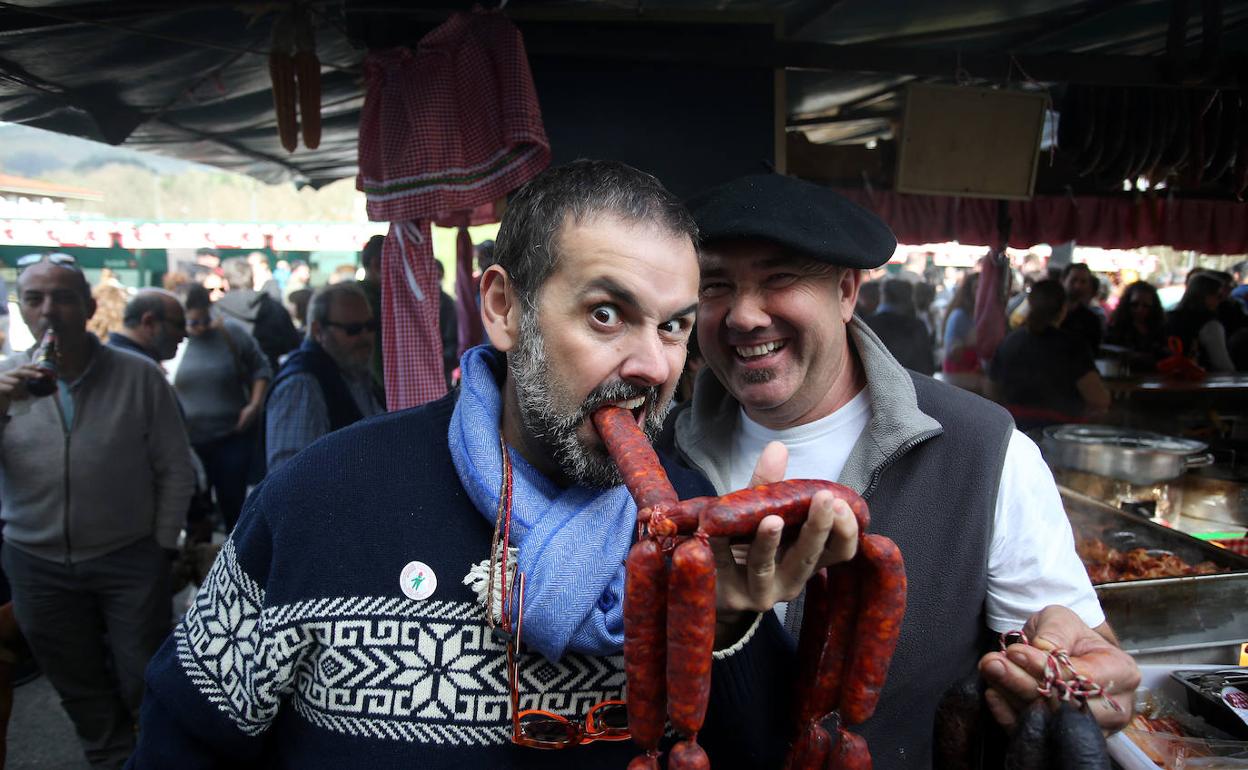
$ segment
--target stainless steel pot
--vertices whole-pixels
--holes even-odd
[[[1206,443],[1154,433],[1101,425],[1076,425],[1057,425],[1045,429],[1042,447],[1046,459],[1053,467],[1082,471],[1142,485],[1154,484],[1179,478],[1190,468],[1211,464],[1213,460]]]

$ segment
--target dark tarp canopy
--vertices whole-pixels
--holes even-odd
[[[255,176],[267,182],[290,181],[319,185],[354,174],[357,118],[363,100],[358,69],[364,52],[350,43],[327,11],[317,29],[317,51],[322,63],[324,137],[318,150],[288,154],[277,141],[268,67],[270,33],[276,4],[254,4],[255,15],[226,4],[146,2],[32,2],[0,5],[0,72],[0,118],[67,134],[196,161]]]
[[[1248,2],[1227,0],[1181,3],[1159,0],[692,0],[665,3],[514,0],[503,11],[519,25],[535,65],[574,67],[587,60],[658,61],[731,67],[785,68],[786,123],[818,142],[860,143],[890,135],[899,110],[898,89],[911,81],[1007,83],[1083,81],[1124,85],[1237,84],[1248,48]],[[214,165],[274,182],[320,185],[355,174],[357,122],[362,103],[362,64],[367,48],[414,42],[463,4],[414,4],[389,0],[303,3],[313,18],[322,70],[323,136],[319,149],[286,153],[277,140],[268,68],[271,27],[286,3],[247,3],[26,0],[0,3],[0,119]],[[725,43],[725,24],[759,28],[767,32],[753,44]],[[1217,8],[1218,25],[1205,27],[1201,7]],[[1171,20],[1172,8],[1190,6],[1190,19]]]

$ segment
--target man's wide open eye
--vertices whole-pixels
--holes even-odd
[[[686,331],[689,325],[685,319],[672,319],[665,322],[659,326],[660,331],[670,335],[679,335]]]
[[[617,308],[612,305],[605,304],[594,307],[591,311],[591,318],[597,323],[606,326],[613,326],[619,323],[620,319],[620,314]]]

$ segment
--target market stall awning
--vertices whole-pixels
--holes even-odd
[[[1238,86],[1236,63],[1248,49],[1248,2],[1221,2],[1216,36],[1203,28],[1199,2],[1189,3],[1190,18],[1172,25],[1170,0],[956,0],[918,3],[910,0],[689,0],[657,6],[590,0],[573,4],[551,0],[516,0],[503,11],[521,27],[531,58],[563,61],[573,67],[586,60],[663,61],[785,68],[786,123],[818,142],[865,142],[890,135],[899,110],[898,90],[913,81],[1016,83],[1077,81],[1133,85],[1199,82]],[[322,71],[323,137],[317,150],[284,151],[276,135],[268,60],[272,27],[286,3],[232,4],[25,0],[0,4],[0,119],[214,165],[263,179],[320,185],[354,174],[363,59],[369,47],[409,44],[468,3],[432,6],[388,0],[302,3],[310,11]],[[776,32],[772,41],[756,45],[724,44],[724,25],[751,25]]]

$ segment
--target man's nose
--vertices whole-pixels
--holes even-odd
[[[635,339],[620,369],[621,378],[631,384],[649,387],[665,384],[671,375],[671,367],[668,360],[666,347],[656,330],[649,330]]]
[[[755,292],[742,292],[734,298],[725,319],[726,325],[735,331],[745,332],[770,326],[771,322],[770,316],[766,311],[763,296]]]

